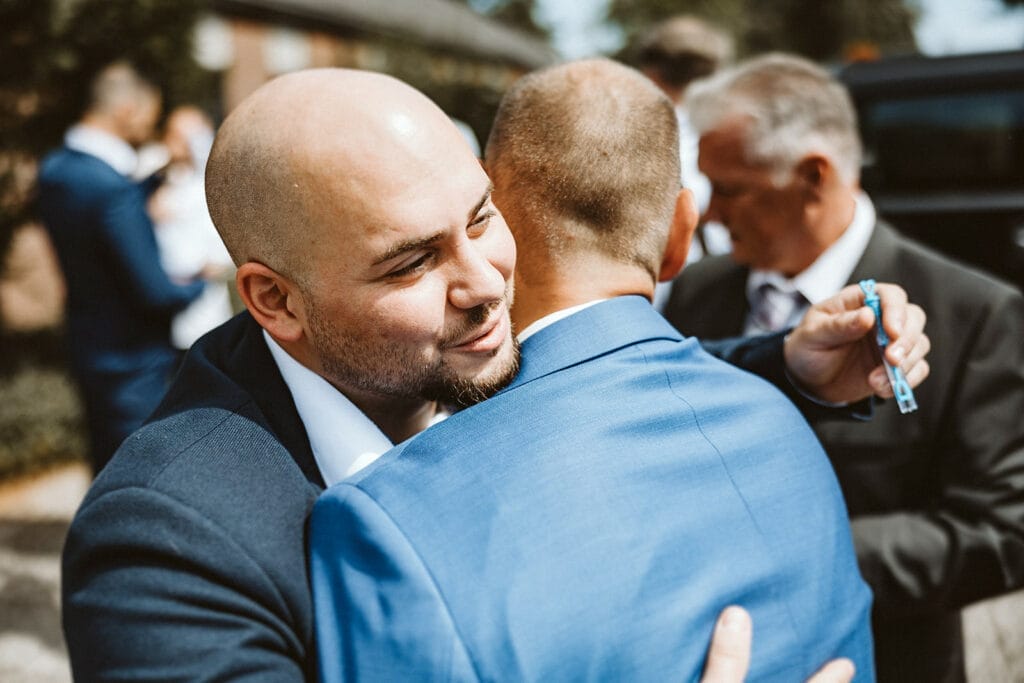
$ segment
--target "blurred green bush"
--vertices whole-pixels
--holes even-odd
[[[63,336],[55,331],[0,335],[0,481],[49,467],[56,463],[85,460],[87,449],[87,441],[81,405],[63,360]]]

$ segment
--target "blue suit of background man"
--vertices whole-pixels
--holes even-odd
[[[64,147],[50,154],[41,165],[39,180],[39,210],[53,241],[67,284],[67,320],[72,372],[79,383],[86,409],[94,468],[100,470],[126,436],[139,427],[162,399],[179,356],[170,345],[170,317],[200,295],[203,283],[172,284],[161,267],[153,227],[144,205],[155,181],[138,185],[95,156]]]
[[[457,414],[391,451],[365,470],[327,491],[315,506],[311,526],[311,563],[320,672],[324,680],[563,680],[692,681],[699,676],[717,614],[730,603],[750,610],[755,627],[750,681],[803,681],[829,658],[852,658],[863,681],[873,680],[869,621],[870,595],[857,570],[843,501],[828,461],[809,428],[791,404],[766,383],[707,355],[695,339],[684,339],[639,296],[600,302],[540,330],[523,343],[523,367],[512,385],[493,398]]]

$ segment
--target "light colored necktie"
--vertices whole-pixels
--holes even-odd
[[[789,326],[790,320],[798,308],[807,302],[806,298],[798,291],[783,291],[770,281],[760,285],[755,293],[752,303],[752,320],[755,326],[764,332],[776,332],[784,329]]]

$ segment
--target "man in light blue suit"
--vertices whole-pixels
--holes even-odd
[[[732,603],[749,609],[756,627],[750,677],[755,680],[803,681],[826,659],[848,657],[865,681],[873,680],[869,618],[870,594],[857,572],[842,497],[824,453],[796,409],[768,384],[706,355],[696,340],[681,338],[648,303],[656,280],[673,277],[683,263],[696,217],[691,197],[678,189],[677,133],[671,104],[637,73],[604,60],[566,64],[528,76],[514,85],[501,106],[486,154],[497,206],[507,215],[521,251],[515,270],[516,300],[512,322],[521,331],[522,363],[516,379],[492,398],[458,413],[400,446],[323,495],[313,510],[310,537],[320,674],[326,680],[695,680],[701,671],[716,614]],[[473,351],[502,351],[500,322],[451,341]]]

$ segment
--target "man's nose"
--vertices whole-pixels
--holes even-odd
[[[474,243],[462,247],[454,264],[454,271],[449,287],[449,300],[453,306],[463,309],[470,309],[499,300],[504,296],[506,289],[506,281],[501,272],[492,264],[483,250]]]

